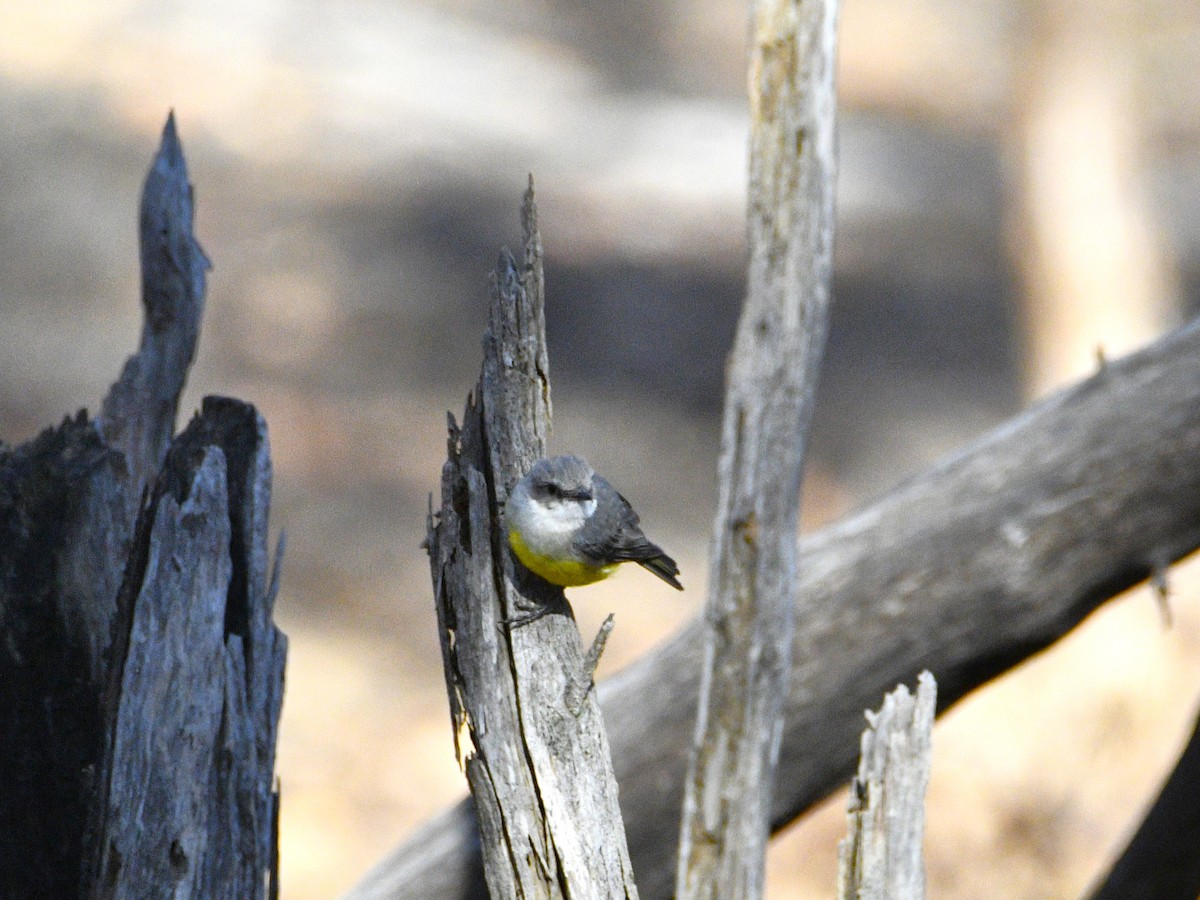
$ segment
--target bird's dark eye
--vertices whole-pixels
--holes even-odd
[[[560,491],[559,487],[555,484],[551,483],[551,484],[546,485],[546,492],[549,496],[553,497],[557,497],[560,495]]]

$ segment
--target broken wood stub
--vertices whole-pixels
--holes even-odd
[[[431,518],[427,538],[456,751],[468,778],[478,816],[484,871],[492,896],[558,897],[567,896],[636,897],[608,747],[594,693],[578,691],[585,669],[579,635],[562,591],[527,572],[511,559],[503,524],[503,506],[511,487],[545,452],[551,414],[543,308],[542,251],[531,184],[523,205],[524,253],[521,261],[503,252],[495,274],[480,382],[466,405],[460,429],[451,417],[440,512]],[[390,885],[364,883],[354,896],[386,896]],[[550,613],[517,628],[509,623],[539,609]]]
[[[879,712],[867,712],[868,727],[862,734],[859,768],[852,787],[847,812],[848,834],[839,847],[839,900],[922,900],[925,887],[923,852],[925,794],[930,778],[932,729],[936,710],[937,683],[928,671],[920,673],[915,696],[902,684],[886,696]]]
[[[116,659],[106,705],[106,747],[93,824],[97,858],[91,897],[131,896],[166,887],[185,896],[264,896],[276,857],[274,822],[278,799],[273,788],[274,745],[281,706],[286,639],[269,618],[278,587],[278,551],[275,574],[268,570],[267,525],[271,473],[265,424],[254,408],[235,400],[207,397],[201,412],[173,443],[139,528],[149,550],[129,567],[119,603]]]
[[[8,757],[0,769],[0,897],[222,896],[259,897],[271,894],[277,862],[277,803],[272,771],[287,641],[271,621],[280,557],[268,578],[267,522],[272,474],[265,424],[251,405],[210,397],[186,432],[173,438],[178,402],[198,340],[208,262],[192,231],[192,189],[172,116],[142,192],[141,217],[143,339],[92,421],[84,411],[19,447],[0,449],[0,735]]]

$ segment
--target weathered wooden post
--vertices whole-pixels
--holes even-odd
[[[474,396],[468,398],[461,429],[451,420],[448,460],[443,469],[441,511],[430,519],[428,543],[457,754],[465,769],[478,815],[484,873],[493,897],[636,897],[606,736],[573,618],[562,591],[528,574],[512,560],[501,525],[503,505],[511,487],[545,451],[550,419],[549,377],[544,328],[542,254],[531,181],[523,204],[524,254],[521,261],[502,253],[495,278],[481,377]],[[506,624],[532,609],[549,607],[558,612],[517,627]],[[360,885],[358,896],[389,897],[389,884]]]
[[[751,119],[748,201],[748,266],[746,296],[728,364],[718,484],[719,494],[713,533],[698,716],[684,797],[675,893],[682,900],[752,900],[763,895],[765,862],[799,594],[798,532],[801,474],[827,328],[832,279],[834,185],[836,172],[834,71],[838,1],[830,0],[799,4],[786,0],[756,0],[751,6],[749,86]]]

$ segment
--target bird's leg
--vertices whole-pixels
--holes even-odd
[[[539,607],[530,612],[500,620],[498,625],[509,628],[511,630],[531,623],[543,617],[552,610],[554,604],[548,604]]]
[[[514,614],[498,622],[498,627],[512,629],[529,624],[566,605],[565,595],[560,587],[554,586],[519,564],[514,558],[514,566],[511,575],[516,591],[512,601]]]

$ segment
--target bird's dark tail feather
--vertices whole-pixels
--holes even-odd
[[[640,565],[676,589],[681,591],[685,589],[676,576],[680,575],[678,566],[672,558],[664,554],[647,559],[636,560]]]

